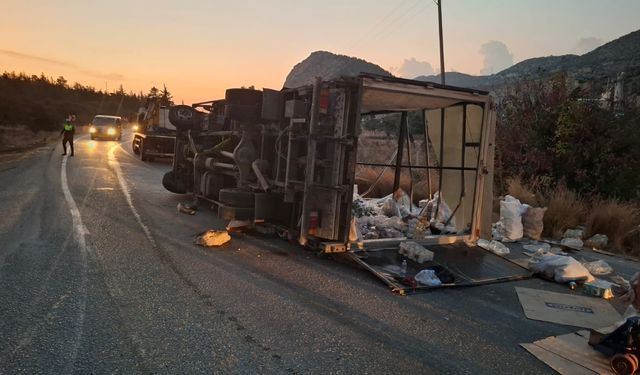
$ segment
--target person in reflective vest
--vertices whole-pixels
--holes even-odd
[[[62,145],[63,143],[63,154],[61,155],[66,155],[67,153],[66,143],[68,142],[70,146],[70,156],[74,156],[74,146],[73,139],[75,132],[75,126],[71,123],[71,118],[67,118],[64,123],[61,133],[63,136]]]

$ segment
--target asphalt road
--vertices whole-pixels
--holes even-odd
[[[0,160],[0,374],[214,374],[265,373],[299,374],[358,373],[387,374],[541,374],[554,372],[522,349],[518,344],[577,330],[570,327],[525,319],[514,289],[515,285],[567,292],[568,288],[536,279],[477,287],[440,290],[404,297],[393,294],[372,275],[344,261],[321,257],[281,240],[254,236],[235,235],[232,241],[220,249],[206,249],[192,245],[193,235],[207,228],[223,229],[225,224],[204,207],[194,217],[176,212],[176,204],[189,198],[166,192],[159,183],[169,163],[142,163],[130,153],[130,135],[126,133],[123,142],[76,140],[76,157],[62,157],[59,144]]]

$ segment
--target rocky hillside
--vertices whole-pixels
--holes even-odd
[[[377,65],[358,58],[351,57],[343,55],[339,55],[324,51],[317,51],[310,54],[310,56],[294,66],[290,73],[287,75],[284,86],[291,88],[313,83],[315,77],[321,77],[325,80],[335,79],[344,76],[354,76],[360,73],[371,73],[388,76],[392,76],[392,74]]]
[[[560,72],[565,72],[577,81],[605,82],[609,79],[615,79],[620,72],[625,72],[625,91],[631,94],[640,94],[640,29],[603,45],[583,55],[570,55],[542,57],[525,60],[496,74],[487,76],[475,76],[447,71],[445,79],[448,85],[488,89],[497,87],[516,79],[528,76],[543,77]],[[440,83],[439,75],[415,77],[419,80]]]

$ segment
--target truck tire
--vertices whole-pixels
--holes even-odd
[[[140,154],[140,152],[139,145],[136,145],[136,138],[134,135],[134,138],[132,142],[132,150],[134,154],[139,156]]]
[[[171,123],[175,126],[178,131],[184,131],[189,130],[194,128],[197,121],[198,114],[195,109],[187,105],[177,105],[171,107],[169,111],[169,119]]]
[[[176,179],[176,177],[173,171],[168,171],[170,172],[165,173],[163,177],[162,184],[165,189],[171,192],[178,194],[184,194],[187,192],[184,183]]]
[[[249,208],[253,209],[255,204],[255,197],[253,192],[248,191],[235,188],[226,188],[219,191],[219,201],[223,204],[239,208]]]
[[[259,122],[261,117],[261,107],[256,105],[239,105],[227,104],[225,107],[225,117],[234,120],[241,122],[248,123],[252,123]]]
[[[148,148],[144,139],[143,138],[140,142],[140,146],[139,151],[140,160],[144,162],[148,161],[151,162],[154,160],[154,156],[149,156],[146,154],[148,150],[146,149]]]

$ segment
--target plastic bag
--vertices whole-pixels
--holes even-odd
[[[536,240],[540,240],[544,227],[543,222],[544,214],[547,208],[539,208],[529,207],[522,217],[523,229],[523,234],[527,237]]]
[[[434,194],[433,198],[427,202],[425,210],[427,219],[432,223],[442,224],[442,230],[446,232],[456,232],[455,218],[451,217],[452,212],[442,196],[442,199],[439,191]],[[449,221],[446,227],[443,225]],[[435,228],[439,226],[434,225]]]
[[[415,261],[420,264],[428,261],[432,261],[434,257],[434,253],[415,242],[411,241],[401,242],[399,250],[399,254],[405,255],[406,257]]]
[[[588,281],[593,281],[594,277],[590,273],[582,264],[572,257],[545,253],[546,254],[540,253],[532,257],[529,263],[529,267],[532,272],[541,274],[547,278],[552,279],[559,283],[566,283],[572,281],[579,281],[583,280]]]
[[[434,270],[430,269],[424,269],[417,273],[414,278],[417,282],[423,285],[428,286],[440,286],[442,283],[440,279],[437,276]]]
[[[599,260],[591,262],[584,261],[583,259],[582,263],[589,272],[593,275],[606,275],[612,273],[613,271],[612,267],[607,263],[603,260]]]
[[[519,200],[509,195],[507,195],[500,203],[500,214],[501,220],[504,226],[503,241],[517,241],[523,238],[523,227],[521,215],[522,205]]]
[[[387,216],[392,217],[396,216],[402,218],[407,217],[410,213],[409,209],[410,207],[410,201],[407,195],[402,189],[398,189],[394,194],[386,199],[382,208],[382,213]]]
[[[572,248],[581,249],[583,246],[583,242],[581,239],[577,238],[563,238],[560,243],[562,246],[566,246]]]
[[[526,245],[523,246],[524,249],[535,253],[536,252],[540,250],[543,252],[550,252],[551,248],[551,246],[547,243],[542,242],[540,243],[533,243]]]
[[[479,239],[477,242],[477,246],[490,251],[496,254],[501,256],[509,254],[510,252],[509,248],[500,242],[494,240],[490,241],[483,239]]]

